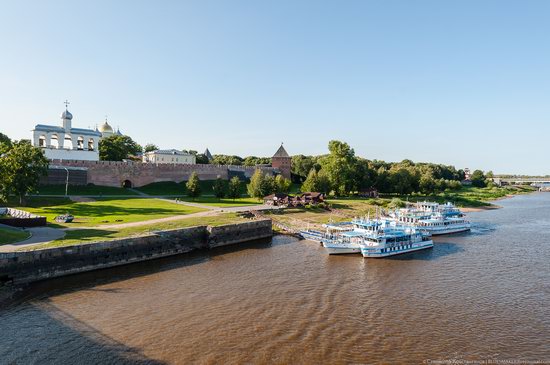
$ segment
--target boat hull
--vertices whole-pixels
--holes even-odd
[[[429,229],[424,229],[424,227],[418,227],[418,229],[423,230],[430,233],[432,236],[445,235],[458,233],[470,231],[471,227],[467,226],[469,227],[452,227],[445,229],[438,230],[436,229],[431,230]]]
[[[408,253],[426,249],[433,248],[433,241],[429,241],[425,241],[417,245],[413,245],[413,247],[405,249],[386,252],[376,252],[370,251],[364,248],[361,249],[361,252],[364,258],[381,258],[391,256]]]
[[[358,246],[339,245],[335,244],[331,244],[323,243],[323,246],[329,255],[350,254],[356,254],[361,253],[361,248]]]

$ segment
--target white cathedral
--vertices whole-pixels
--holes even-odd
[[[93,129],[72,128],[72,122],[73,116],[68,110],[68,102],[65,102],[66,107],[65,111],[61,114],[62,126],[57,126],[37,124],[33,130],[33,145],[42,149],[46,158],[50,160],[78,160],[99,161],[99,155],[98,146],[100,140],[115,134],[122,135],[120,130],[114,131],[112,127],[108,124],[107,120],[98,128]]]

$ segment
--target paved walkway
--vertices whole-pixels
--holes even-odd
[[[63,230],[47,227],[36,227],[34,228],[26,228],[27,231],[31,232],[32,236],[26,240],[11,244],[0,245],[0,252],[12,252],[25,247],[44,243],[49,242],[62,237],[66,234]]]

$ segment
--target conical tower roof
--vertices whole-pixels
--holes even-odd
[[[210,152],[208,148],[207,147],[204,153],[203,153],[207,158],[208,160],[212,160],[213,158],[213,157]]]
[[[288,158],[290,157],[286,150],[284,148],[282,143],[281,145],[277,151],[273,156],[273,157],[277,157]]]

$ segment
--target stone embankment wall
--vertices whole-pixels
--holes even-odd
[[[199,164],[194,165],[178,164],[164,164],[133,162],[99,161],[61,160],[54,160],[49,163],[57,168],[56,172],[52,172],[52,178],[49,176],[41,182],[45,184],[51,184],[58,183],[58,176],[57,170],[62,166],[79,168],[83,168],[86,173],[86,182],[97,185],[119,187],[123,185],[125,181],[128,181],[132,187],[138,187],[157,182],[171,181],[178,182],[187,181],[192,173],[196,172],[201,180],[214,180],[218,178],[228,179],[231,172],[241,172],[244,176],[250,177],[258,167],[267,172],[271,172],[275,171],[272,167],[265,167]]]
[[[272,222],[269,218],[264,220],[254,221],[243,223],[226,225],[208,228],[209,231],[207,244],[210,248],[230,245],[246,241],[260,239],[272,236]]]
[[[116,266],[154,259],[188,252],[198,249],[205,249],[272,237],[272,225],[271,220],[258,220],[237,224],[215,227],[202,226],[158,232],[144,236],[81,245],[24,252],[0,253],[0,283],[5,282],[24,283]]]

